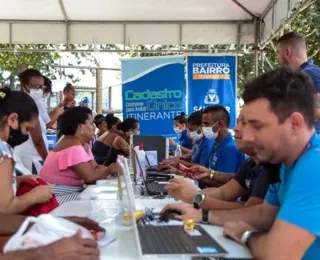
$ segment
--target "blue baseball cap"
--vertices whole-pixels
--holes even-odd
[[[82,98],[80,102],[83,103],[87,103],[88,105],[89,101],[88,97],[83,97],[85,98]]]

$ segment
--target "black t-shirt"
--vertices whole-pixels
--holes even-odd
[[[248,193],[241,198],[242,201],[247,201],[251,196],[260,198],[264,199],[269,187],[268,172],[263,166],[262,164],[256,164],[253,160],[249,158],[245,162],[239,169],[235,175],[235,179]]]

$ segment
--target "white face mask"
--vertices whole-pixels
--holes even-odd
[[[137,129],[134,133],[134,135],[140,135],[140,131],[138,130]]]
[[[202,127],[202,131],[204,135],[207,139],[215,140],[217,138],[219,134],[219,130],[216,132],[214,132],[212,128],[219,122],[217,122],[211,127]]]
[[[43,93],[42,89],[30,89],[30,96],[35,100],[37,100],[42,99],[43,95]]]
[[[174,127],[174,132],[178,134],[181,134],[182,132],[182,130],[178,127]]]
[[[198,141],[202,139],[203,137],[203,133],[198,134],[197,131],[193,131],[195,132],[191,132],[189,133],[191,138],[196,141]]]

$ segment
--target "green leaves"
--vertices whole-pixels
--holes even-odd
[[[4,78],[3,75],[7,72],[11,73],[12,77],[16,79],[18,74],[25,69],[30,68],[34,68],[40,70],[45,75],[52,79],[56,79],[58,75],[60,77],[68,78],[68,81],[75,83],[81,80],[72,74],[66,74],[64,69],[49,66],[52,65],[59,65],[59,60],[61,57],[59,50],[61,47],[61,50],[66,49],[66,45],[62,45],[58,46],[53,44],[39,44],[35,45],[27,44],[22,44],[10,46],[9,44],[0,44],[0,49],[11,49],[13,48],[19,50],[32,50],[28,52],[16,51],[18,52],[10,51],[4,51],[0,52],[0,83],[9,84],[13,87],[13,80],[10,81],[10,76]],[[77,44],[69,44],[69,49],[72,50],[71,55],[76,58],[76,64],[80,66],[83,61],[87,61],[95,66],[100,66],[100,65],[93,52],[77,52],[73,50],[93,50],[93,45]],[[116,45],[99,45],[96,47],[100,50],[112,49],[117,50]],[[91,70],[81,70],[81,74],[90,73],[95,73]],[[52,50],[52,52],[48,52],[47,50]]]

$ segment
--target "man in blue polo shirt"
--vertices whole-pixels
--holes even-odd
[[[301,69],[310,76],[315,86],[315,90],[314,91],[316,94],[315,98],[318,99],[320,98],[320,69],[318,66],[314,65],[312,61],[308,60],[307,53],[307,47],[306,42],[304,38],[301,34],[294,32],[290,32],[285,34],[278,40],[277,44],[278,60],[279,64],[283,66],[287,66],[291,68],[299,68]],[[320,132],[320,119],[315,118],[315,125],[317,132]],[[317,113],[317,107],[316,109],[315,113]]]
[[[314,65],[312,61],[308,60],[307,53],[307,47],[306,42],[304,38],[301,34],[294,32],[290,32],[285,34],[278,40],[277,45],[278,61],[280,65],[298,69],[299,68],[308,74],[312,79],[316,87],[315,92],[320,93],[320,69],[318,66]]]
[[[210,223],[216,225],[224,225],[224,235],[249,247],[254,259],[291,259],[318,260],[320,255],[320,191],[319,187],[320,179],[320,136],[315,134],[314,123],[314,101],[312,92],[313,84],[309,77],[301,71],[288,68],[280,68],[263,75],[251,83],[245,85],[243,97],[245,104],[242,110],[244,117],[243,141],[254,144],[258,160],[274,164],[281,163],[280,171],[268,171],[269,179],[272,183],[265,200],[263,204],[232,210],[215,210],[209,211],[194,209],[181,203],[179,207],[170,207],[180,211],[179,219],[192,219],[196,222]]]
[[[214,171],[226,173],[226,179],[220,178],[219,182],[211,178],[209,182],[206,182],[207,185],[214,186],[218,187],[224,184],[230,180],[230,178],[234,177],[234,174],[245,161],[245,155],[237,149],[235,141],[228,129],[230,122],[230,116],[228,112],[224,107],[219,105],[207,107],[204,111],[202,118],[202,131],[204,135],[207,139],[215,139],[215,144],[211,152],[209,164],[209,169],[212,170],[210,177],[216,172]],[[208,170],[206,167],[200,166],[195,166],[192,168],[195,172],[195,174],[199,176],[204,173],[207,174]]]
[[[245,87],[244,97],[245,105],[243,111],[245,119],[247,123],[243,135],[243,139],[255,145],[259,160],[272,163],[281,163],[280,174],[275,173],[271,176],[275,183],[270,187],[264,204],[247,209],[220,212],[214,211],[210,212],[210,223],[218,225],[225,225],[225,235],[248,246],[255,259],[294,259],[315,260],[320,258],[320,190],[318,186],[320,182],[320,136],[315,134],[314,123],[314,103],[312,91],[313,85],[309,77],[299,71],[286,68],[281,68],[267,73]]]

